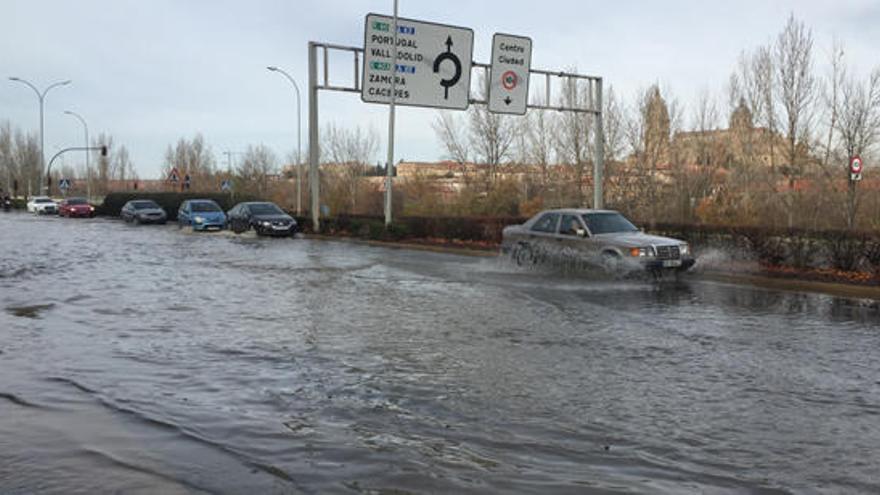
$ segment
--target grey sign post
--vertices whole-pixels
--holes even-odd
[[[395,115],[395,109],[397,85],[397,72],[399,53],[399,49],[398,0],[394,0],[393,17],[391,28],[393,33],[392,44],[392,61],[391,59],[392,72],[390,92],[387,157],[386,178],[386,186],[384,206],[385,224],[386,228],[390,226],[392,222],[393,195],[394,147]],[[366,68],[363,73],[366,74]]]

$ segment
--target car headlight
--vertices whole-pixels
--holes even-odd
[[[194,222],[197,223],[202,223],[206,220],[202,217],[200,216],[195,216],[194,218]]]
[[[269,227],[271,226],[271,222],[267,221],[263,221],[262,220],[261,225],[265,227]]]
[[[690,251],[689,246],[688,244],[684,244],[680,245],[680,254],[683,255],[689,255]]]
[[[630,248],[630,255],[633,257],[653,257],[654,253],[653,248],[647,247],[649,248]]]

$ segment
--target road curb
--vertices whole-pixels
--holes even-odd
[[[701,279],[738,285],[749,285],[762,288],[795,292],[805,292],[826,294],[839,297],[880,300],[880,287],[828,282],[791,279],[748,274],[734,274],[725,272],[705,271],[694,276]]]

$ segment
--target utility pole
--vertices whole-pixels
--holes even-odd
[[[594,192],[593,209],[604,209],[604,172],[605,150],[604,130],[603,121],[603,80],[599,77],[595,82],[596,86],[595,90],[596,96],[596,114],[595,142],[594,177]]]
[[[398,0],[394,0],[393,7],[393,21],[392,25],[393,33],[393,37],[391,83],[391,95],[389,107],[388,140],[386,175],[385,218],[385,224],[386,228],[390,227],[392,222],[392,198],[393,196],[392,187],[394,168],[394,143],[395,121],[396,80],[398,53]]]
[[[318,48],[317,43],[310,41],[308,45],[309,69],[309,160],[310,206],[314,233],[320,232],[320,225],[319,196],[320,190],[319,173],[319,149],[318,110],[318,72],[317,68]]]

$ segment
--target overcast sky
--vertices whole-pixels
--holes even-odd
[[[307,41],[312,40],[362,46],[365,13],[391,13],[392,0],[332,0],[224,1],[114,0],[96,1],[0,0],[0,120],[36,132],[39,127],[37,98],[29,88],[6,79],[11,75],[29,80],[41,88],[57,80],[72,79],[73,85],[52,90],[46,101],[46,154],[83,143],[82,126],[62,111],[71,109],[85,116],[93,135],[103,131],[128,148],[142,179],[158,176],[166,146],[180,137],[203,133],[222,166],[224,150],[241,151],[249,144],[265,143],[282,158],[296,149],[295,96],[290,83],[264,67],[275,64],[289,71],[302,87],[304,118],[307,114]],[[880,0],[846,0],[634,1],[550,0],[462,1],[400,0],[400,16],[474,28],[476,60],[487,62],[494,31],[527,35],[533,39],[533,67],[549,69],[576,67],[579,71],[603,76],[627,100],[640,88],[658,81],[686,103],[706,88],[720,95],[740,51],[765,43],[779,32],[791,12],[815,31],[817,61],[823,63],[835,35],[845,43],[849,64],[863,68],[880,65]],[[375,160],[385,155],[386,107],[364,104],[356,94],[321,93],[321,122],[374,128],[382,142]],[[443,156],[430,125],[436,111],[403,107],[398,114],[397,159],[436,160]],[[340,58],[337,65],[345,70],[352,62]],[[303,144],[307,142],[307,123],[303,121]],[[71,156],[66,163],[76,164],[80,158]]]

